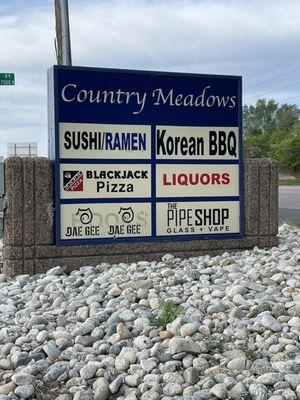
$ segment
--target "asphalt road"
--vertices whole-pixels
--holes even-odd
[[[300,224],[300,186],[279,186],[279,221],[285,221],[293,223],[297,223]]]

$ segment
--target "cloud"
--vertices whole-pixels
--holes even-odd
[[[298,70],[266,84],[262,81],[299,66],[300,57],[278,68],[274,68],[277,64],[296,57],[300,34],[300,3],[292,0],[281,1],[277,0],[255,1],[223,0],[112,0],[108,1],[80,0],[69,0],[73,64],[87,66],[192,72],[203,73],[244,75],[244,87],[259,83],[255,88],[245,90],[245,98],[300,81]],[[16,87],[0,87],[0,131],[11,136],[11,140],[25,140],[27,131],[28,140],[37,140],[45,150],[47,143],[47,128],[46,121],[47,93],[46,74],[47,68],[56,63],[54,46],[55,30],[54,1],[28,0],[25,8],[22,0],[4,1],[0,4],[1,72],[16,72]],[[267,96],[280,100],[300,94],[300,85],[295,84],[288,89],[272,93]],[[6,139],[0,136],[1,153]],[[300,102],[300,97],[291,101]]]
[[[89,2],[85,8],[80,7],[79,2],[71,11],[71,27],[74,46],[74,56],[78,56],[80,60],[87,60],[88,64],[109,66],[144,67],[171,69],[175,66],[183,68],[194,66],[197,72],[216,63],[219,71],[223,69],[223,64],[232,61],[238,73],[250,71],[252,64],[278,57],[278,50],[282,49],[286,55],[293,51],[282,47],[288,39],[292,49],[298,42],[300,29],[296,22],[300,15],[300,8],[295,1],[285,4],[285,18],[282,18],[282,4],[276,1],[262,3],[255,1],[250,3],[235,1],[165,1],[159,2],[145,1],[120,1],[101,3]],[[243,71],[239,70],[241,62],[244,66]]]

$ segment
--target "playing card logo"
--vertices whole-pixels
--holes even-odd
[[[82,171],[63,171],[63,186],[65,191],[83,191],[83,175]]]

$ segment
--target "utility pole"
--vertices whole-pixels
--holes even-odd
[[[69,19],[68,4],[68,0],[55,0],[55,10],[56,32],[56,37],[55,44],[57,60],[57,64],[68,65],[72,65],[71,52],[71,43],[70,36]]]

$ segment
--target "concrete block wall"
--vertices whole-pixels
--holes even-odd
[[[245,237],[240,239],[212,240],[199,240],[152,243],[87,245],[83,246],[55,246],[54,241],[54,194],[53,163],[46,158],[24,158],[12,157],[5,160],[5,195],[6,203],[4,233],[4,272],[10,275],[43,273],[53,266],[62,265],[67,265],[72,268],[77,268],[84,265],[95,265],[105,262],[112,263],[159,259],[166,253],[172,253],[179,257],[189,257],[204,254],[216,254],[231,250],[251,248],[255,246],[264,247],[272,247],[278,243],[277,233],[278,229],[278,166],[274,160],[264,159],[244,159],[244,181]]]

